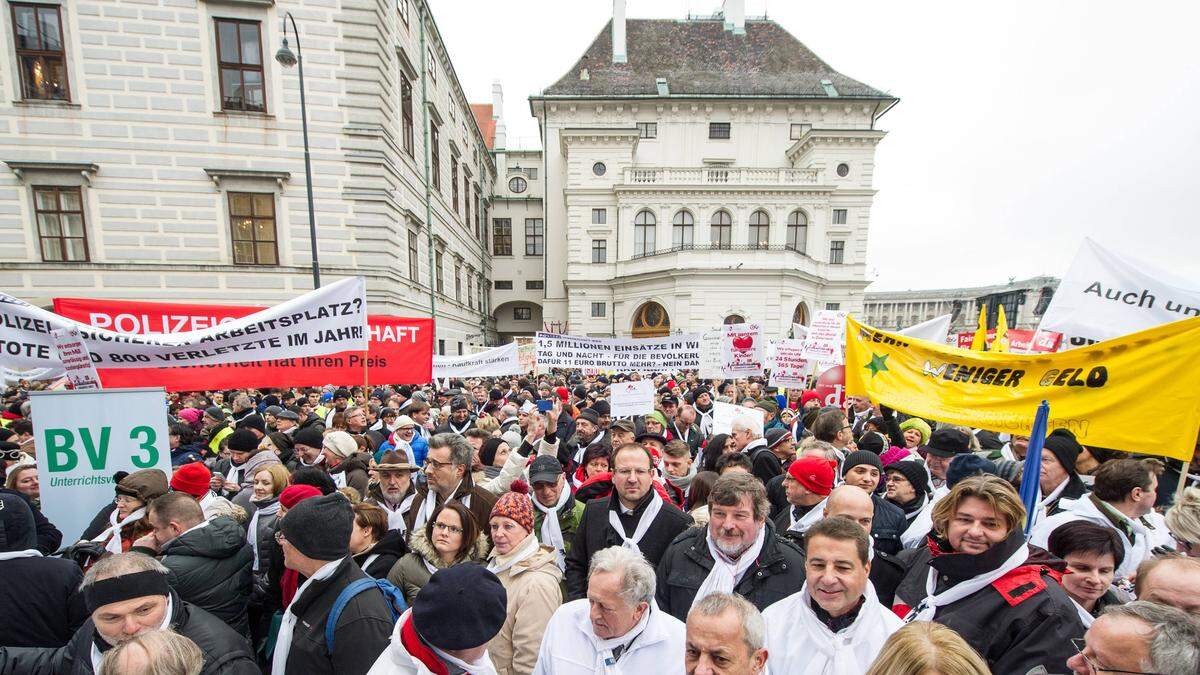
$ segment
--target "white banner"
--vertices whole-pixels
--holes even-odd
[[[806,359],[842,363],[844,359],[845,329],[847,312],[840,310],[818,310],[809,328],[807,336],[804,340],[803,353]]]
[[[97,390],[102,388],[98,374],[92,361],[88,349],[76,327],[51,330],[51,335],[55,345],[57,354],[62,363],[73,389],[78,390]]]
[[[502,346],[489,349],[476,354],[465,356],[445,356],[433,355],[433,378],[462,377],[482,377],[515,375],[523,372],[520,362],[517,343],[513,342]]]
[[[53,330],[74,328],[78,330],[94,364],[99,368],[143,368],[151,366],[199,366],[325,355],[339,352],[367,350],[365,283],[361,276],[338,281],[268,309],[203,330],[166,334],[124,334],[94,327],[65,318],[0,292],[0,364],[15,369],[62,367],[51,334]]]
[[[940,345],[947,344],[947,339],[951,324],[952,315],[946,314],[898,331],[898,334],[934,342]]]
[[[722,361],[722,352],[721,347],[723,334],[723,330],[710,330],[700,334],[700,363],[698,373],[698,377],[702,379],[708,379],[723,378]]]
[[[655,389],[651,380],[640,380],[638,381],[626,381],[613,383],[610,387],[611,395],[610,399],[611,415],[615,418],[649,414],[654,411],[654,403]]]
[[[700,336],[695,334],[643,339],[623,339],[580,337],[539,332],[535,335],[537,368],[540,373],[555,368],[579,369],[585,374],[596,374],[610,372],[676,372],[686,369],[698,369],[700,364]]]
[[[65,369],[61,367],[45,368],[26,370],[15,370],[8,367],[2,367],[0,370],[0,378],[2,378],[4,386],[17,386],[21,380],[25,380],[29,382],[55,380],[65,375]]]
[[[118,471],[132,472],[141,469],[160,469],[170,478],[171,467],[164,389],[30,392],[42,511],[63,533],[63,545],[75,542],[98,511],[114,499],[113,474]]]
[[[760,324],[742,323],[723,325],[721,342],[723,378],[761,376],[764,372],[763,342]]]
[[[773,341],[774,351],[774,364],[771,371],[769,385],[780,388],[802,388],[806,387],[809,362],[803,356],[803,340],[788,339]]]
[[[808,327],[802,324],[796,323],[792,323],[792,339],[801,340],[805,339],[808,335]]]
[[[748,408],[743,406],[716,401],[713,404],[714,408],[713,419],[713,434],[731,434],[733,421],[740,418],[745,419],[761,431],[765,425],[765,411],[757,408]]]

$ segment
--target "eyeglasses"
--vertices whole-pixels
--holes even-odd
[[[1116,673],[1126,675],[1160,675],[1156,673],[1141,671],[1135,671],[1105,668],[1099,665],[1083,652],[1087,646],[1084,638],[1071,638],[1071,643],[1093,672],[1100,673]]]
[[[114,504],[133,504],[141,502],[138,498],[124,495],[117,495],[114,499]]]
[[[436,530],[441,530],[453,534],[462,534],[465,530],[459,527],[439,522],[434,522],[432,527]]]
[[[443,467],[450,467],[454,466],[454,462],[441,462],[431,458],[427,457],[424,462],[424,466],[431,469],[439,469]]]

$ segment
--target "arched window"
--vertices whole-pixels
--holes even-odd
[[[711,227],[711,236],[710,234],[711,247],[717,249],[730,249],[732,242],[732,218],[729,212],[724,210],[718,210],[712,216],[710,221]]]
[[[678,250],[687,250],[693,248],[694,217],[688,210],[680,210],[673,216],[672,239],[672,247]]]
[[[769,246],[769,217],[765,211],[761,210],[756,210],[751,215],[749,221],[749,232],[748,243],[751,248],[765,248]]]
[[[635,217],[634,223],[635,227],[634,236],[634,257],[639,258],[654,254],[656,245],[655,241],[656,219],[653,213],[648,210],[641,210]]]
[[[655,302],[647,302],[637,309],[634,315],[632,327],[632,334],[634,338],[659,337],[670,335],[670,321],[666,310],[659,304]]]
[[[736,314],[732,314],[724,318],[723,324],[728,325],[745,323],[745,320],[743,316]]]
[[[796,306],[792,316],[792,323],[808,326],[809,321],[809,311],[806,303],[802,302]]]
[[[802,253],[806,252],[806,247],[808,220],[804,212],[796,210],[789,214],[787,228],[787,247],[798,252]]]

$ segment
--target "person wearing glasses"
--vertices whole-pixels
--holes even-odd
[[[1084,638],[1070,640],[1076,653],[1066,662],[1074,675],[1114,674],[1119,675],[1194,675],[1200,671],[1200,624],[1194,618],[1175,608],[1146,601],[1137,601],[1110,608],[1093,623]]]
[[[467,507],[456,501],[451,501],[438,508],[433,518],[422,527],[412,532],[408,543],[410,551],[398,560],[387,575],[387,579],[403,592],[406,602],[411,604],[422,587],[427,583],[435,571],[464,563],[486,563],[490,547],[486,536],[475,521]]]
[[[112,504],[103,508],[83,532],[82,539],[99,543],[107,552],[115,554],[129,550],[137,539],[153,532],[153,527],[146,517],[146,507],[155,499],[168,492],[168,482],[165,474],[159,469],[144,469],[129,473],[120,472],[116,475],[115,496]]]
[[[407,530],[413,531],[423,526],[432,516],[437,507],[448,501],[459,501],[468,508],[479,529],[485,529],[498,495],[474,484],[470,471],[475,451],[465,438],[456,434],[445,433],[435,435],[430,439],[428,452],[423,462],[426,484],[417,488],[413,502],[405,519]]]

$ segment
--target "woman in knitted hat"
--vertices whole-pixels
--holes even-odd
[[[389,581],[403,592],[406,601],[410,604],[435,571],[463,563],[482,563],[486,561],[490,546],[485,533],[481,531],[468,508],[457,501],[451,501],[438,508],[424,526],[413,531],[408,542],[410,552],[403,556],[392,568],[387,577]]]
[[[915,417],[911,417],[900,424],[899,427],[904,438],[905,442],[905,447],[909,449],[914,449],[927,444],[929,441],[932,431],[929,425],[923,419]]]
[[[494,547],[487,568],[499,578],[507,593],[507,617],[501,630],[488,644],[488,651],[499,675],[512,675],[532,672],[537,660],[543,634],[552,615],[562,603],[561,583],[562,574],[558,567],[554,548],[540,545],[533,533],[533,506],[527,494],[508,492],[501,496],[492,509],[489,524]]]
[[[159,469],[144,469],[127,474],[120,472],[116,475],[115,496],[113,503],[104,507],[84,532],[81,539],[100,543],[108,553],[120,553],[128,550],[137,539],[152,532],[153,528],[146,516],[146,508],[150,502],[168,491],[167,476]]]
[[[511,451],[509,444],[500,437],[492,437],[483,441],[479,451],[479,460],[483,466],[483,472],[486,479],[492,479],[497,477],[506,462]]]

